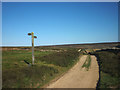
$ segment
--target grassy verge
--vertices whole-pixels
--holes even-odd
[[[86,59],[86,60],[82,66],[83,69],[85,67],[87,71],[88,71],[91,64],[91,56],[89,54]]]
[[[27,50],[19,50],[7,51],[3,51],[3,60],[2,64],[3,70],[2,69],[3,76],[2,74],[3,84],[3,88],[37,88],[41,87],[56,77],[67,71],[70,68],[77,62],[79,56],[79,52],[78,54],[77,50],[72,49],[72,50],[63,51],[59,52],[48,52],[50,51],[45,52],[35,51],[35,65],[33,66],[29,66],[23,61],[25,60],[31,63],[31,51]]]

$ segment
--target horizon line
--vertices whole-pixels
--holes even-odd
[[[72,44],[74,43],[68,44],[59,44],[47,45],[37,45],[33,47],[37,47],[42,46],[40,47],[45,46],[58,46],[67,45],[65,46],[70,45],[82,45],[95,44],[107,44],[111,43],[115,44],[116,43],[120,43],[120,41],[115,41],[117,42],[97,42],[93,43],[95,42],[89,43],[90,42],[84,43],[76,43]],[[0,46],[1,47],[32,47],[30,46]]]

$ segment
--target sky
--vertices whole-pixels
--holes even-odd
[[[31,36],[26,35],[31,32],[34,32],[34,35],[38,38],[34,40],[35,42],[35,46],[53,45],[68,44],[73,44],[90,43],[111,42],[117,42],[118,40],[118,3],[116,2],[3,2],[2,5],[2,46],[31,46]]]

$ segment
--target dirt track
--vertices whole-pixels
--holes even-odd
[[[98,65],[96,59],[96,57],[95,56],[91,56],[91,65],[88,71],[84,68],[82,68],[82,66],[84,63],[86,59],[87,55],[83,55],[75,66],[69,70],[66,74],[61,77],[61,78],[47,86],[46,88],[96,88],[96,86],[99,76],[99,70]]]

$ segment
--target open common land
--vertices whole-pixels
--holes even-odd
[[[85,67],[86,72],[91,70],[92,61],[91,56],[92,55],[96,56],[96,59],[99,66],[99,79],[96,87],[99,88],[120,88],[120,71],[119,73],[120,67],[119,68],[120,60],[120,45],[116,44],[118,43],[109,44],[111,43],[108,44],[97,44],[95,47],[95,44],[89,45],[75,45],[69,46],[64,45],[60,46],[61,45],[55,46],[49,46],[35,47],[35,65],[28,65],[28,64],[24,62],[24,60],[31,64],[32,62],[32,52],[30,47],[7,47],[3,47],[2,54],[2,78],[3,88],[37,88],[44,87],[47,85],[48,85],[58,78],[58,76],[60,80],[65,75],[67,74],[68,75],[67,79],[69,77],[68,70],[74,66],[78,63],[80,63],[81,66],[83,71]],[[85,62],[81,65],[81,59],[79,62],[79,58],[83,56],[83,55],[87,55]],[[80,52],[77,51],[80,50]]]
[[[76,51],[76,49],[57,50],[57,52],[53,50],[47,51],[41,51],[38,49],[39,50],[35,50],[35,65],[33,66],[31,66],[25,63],[24,60],[25,60],[30,63],[32,63],[31,56],[32,53],[31,50],[6,50],[2,52],[2,66],[3,84],[3,88],[21,88],[19,87],[26,88],[37,88],[42,86],[47,83],[54,78],[62,73],[66,71],[77,61],[80,54]]]

